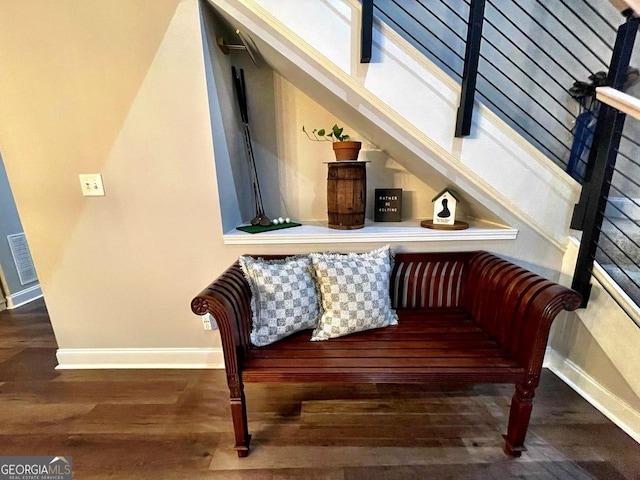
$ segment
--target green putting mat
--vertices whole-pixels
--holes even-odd
[[[301,223],[290,222],[288,223],[280,224],[274,225],[274,224],[267,226],[255,225],[241,226],[237,227],[237,229],[251,234],[260,233],[268,231],[284,229],[294,227],[301,226]]]

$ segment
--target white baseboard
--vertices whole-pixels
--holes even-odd
[[[9,309],[13,309],[17,308],[37,299],[42,297],[43,295],[40,285],[37,284],[33,286],[12,294],[7,297],[7,306]]]
[[[547,347],[544,363],[544,367],[547,367],[603,414],[640,444],[640,412],[635,410],[623,400],[607,389],[591,377],[580,367],[551,348]]]
[[[131,348],[112,349],[108,348],[92,348],[88,349],[58,349],[57,354],[58,365],[55,369],[217,369],[224,368],[223,352],[221,348],[206,349],[202,348],[172,348],[168,349],[152,348],[143,349]]]

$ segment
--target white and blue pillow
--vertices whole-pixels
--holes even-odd
[[[243,255],[238,260],[251,289],[252,329],[250,337],[254,346],[265,346],[301,330],[315,328],[320,315],[319,300],[311,267],[311,262],[309,256],[295,256],[280,260],[266,260]]]
[[[390,276],[393,263],[389,245],[371,252],[360,254],[355,253],[341,254],[313,253],[310,256],[316,279],[323,313],[312,335],[311,341],[326,340],[366,330],[384,327],[397,324],[397,314],[391,307],[389,291]]]

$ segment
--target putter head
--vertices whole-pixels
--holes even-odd
[[[267,226],[271,225],[271,221],[265,214],[261,215],[260,220],[259,222],[261,226]]]

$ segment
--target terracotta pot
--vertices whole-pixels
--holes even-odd
[[[341,142],[333,142],[333,148],[337,161],[352,161],[357,160],[359,151],[361,148],[361,142],[353,141],[345,141]]]

